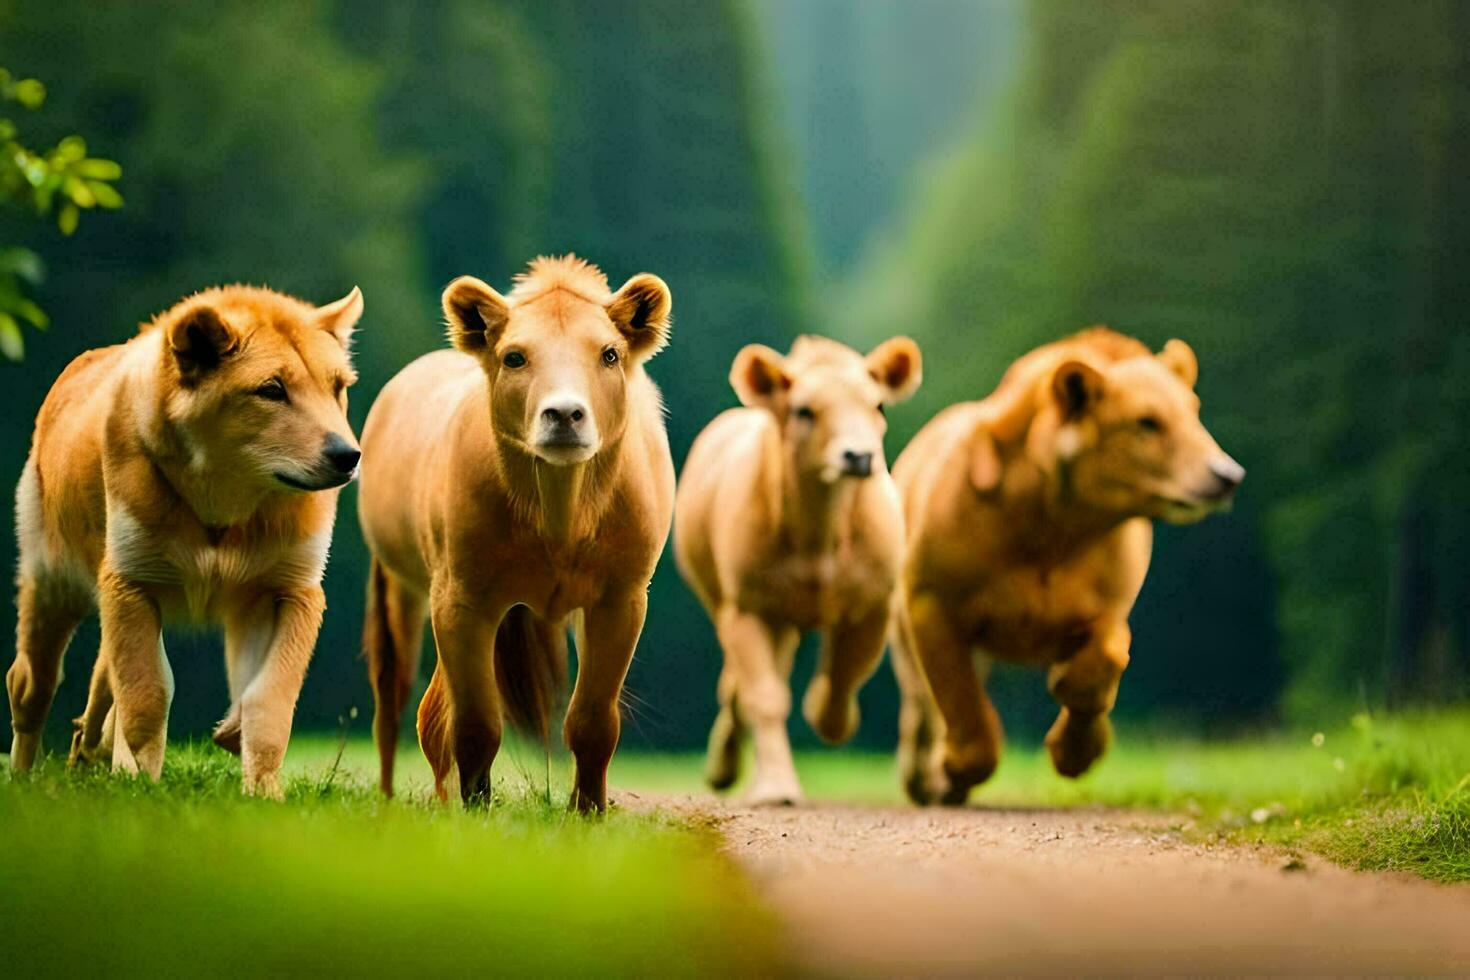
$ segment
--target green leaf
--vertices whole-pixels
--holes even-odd
[[[74,233],[78,224],[80,211],[75,203],[69,201],[60,208],[58,216],[58,226],[64,235],[70,235]]]
[[[94,180],[114,181],[120,178],[122,174],[122,169],[118,163],[110,159],[98,158],[89,158],[79,161],[73,168],[73,172],[78,176]]]
[[[17,247],[0,249],[0,274],[10,274],[32,285],[38,285],[44,280],[45,266],[39,255],[28,249]]]
[[[16,83],[14,87],[14,94],[17,101],[28,109],[37,109],[44,103],[46,96],[45,85],[36,79],[25,79]]]
[[[63,190],[71,200],[80,208],[89,209],[96,205],[96,198],[87,183],[77,178],[68,176],[63,180]]]
[[[123,204],[123,200],[120,194],[109,184],[95,180],[87,180],[87,185],[95,199],[95,203],[102,208],[111,209],[120,208]]]
[[[45,330],[49,325],[49,317],[39,306],[32,301],[22,297],[13,304],[13,308],[17,314],[38,329]]]
[[[24,343],[20,328],[15,319],[6,313],[0,313],[0,354],[12,361],[20,361],[24,355]]]

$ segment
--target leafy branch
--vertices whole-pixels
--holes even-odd
[[[113,160],[88,156],[87,143],[78,135],[67,136],[48,150],[33,150],[20,141],[20,127],[6,110],[11,104],[29,112],[41,109],[46,97],[45,85],[35,79],[14,77],[7,69],[0,68],[0,155],[0,205],[42,218],[55,212],[57,226],[65,236],[75,232],[83,210],[120,208],[124,200],[113,185],[121,176],[121,167]],[[29,294],[44,278],[44,264],[34,252],[20,247],[0,248],[0,355],[12,360],[20,359],[24,351],[21,323],[44,330],[50,319]]]

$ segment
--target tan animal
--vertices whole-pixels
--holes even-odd
[[[160,777],[173,682],[160,635],[165,621],[223,622],[231,708],[215,739],[242,754],[245,791],[279,797],[278,775],[290,735],[295,705],[326,605],[320,583],[332,531],[338,488],[354,477],[360,454],[346,417],[347,389],[354,379],[347,344],[364,307],[358,290],[321,309],[265,289],[235,286],[197,293],[157,317],[128,343],[87,352],[69,364],[44,401],[16,496],[19,555],[17,658],[6,676],[15,731],[11,765],[20,770],[33,765],[72,631],[94,606],[100,613],[102,639],[88,703],[73,741],[73,762],[111,757],[113,768]]]
[[[909,796],[919,802],[961,803],[997,766],[1001,742],[1000,720],[984,689],[984,669],[994,658],[1048,669],[1048,689],[1062,708],[1045,741],[1057,772],[1077,777],[1105,752],[1112,733],[1108,718],[1130,652],[1128,618],[1150,562],[1153,518],[1179,523],[1195,522],[1228,502],[1245,471],[1223,451],[1199,421],[1196,356],[1186,343],[1172,339],[1157,356],[1133,339],[1100,327],[1035,350],[1014,364],[990,398],[945,409],[920,432],[894,465],[906,517],[907,545],[893,638],[895,668],[902,689],[900,767]]]
[[[431,353],[410,364],[385,387],[365,424],[360,516],[373,559],[364,639],[377,710],[374,727],[380,754],[382,790],[390,795],[399,719],[417,666],[425,614],[431,621],[438,662],[418,715],[419,740],[435,774],[437,794],[446,799],[454,771],[465,803],[489,799],[491,765],[501,743],[502,711],[545,738],[553,702],[566,668],[565,632],[569,621],[576,631],[579,668],[563,731],[575,759],[574,809],[602,811],[606,805],[606,770],[620,736],[619,696],[645,617],[648,584],[670,528],[674,479],[659,393],[643,366],[669,340],[671,297],[663,281],[649,273],[634,276],[614,295],[596,267],[569,256],[536,259],[504,298],[478,278],[460,277],[442,295],[454,350]]]
[[[858,726],[857,692],[881,658],[902,547],[902,517],[882,445],[885,406],[907,399],[920,386],[921,360],[918,348],[909,338],[892,338],[864,357],[846,346],[821,337],[801,337],[786,357],[762,345],[746,346],[735,359],[730,380],[744,407],[723,412],[695,440],[682,474],[675,515],[675,552],[679,569],[713,620],[725,658],[717,689],[720,711],[710,735],[706,779],[717,790],[736,782],[743,732],[754,731],[756,776],[748,797],[751,803],[796,803],[802,796],[785,728],[791,700],[789,674],[802,631],[822,631],[822,657],[802,703],[805,717],[820,737],[833,744],[847,740]]]

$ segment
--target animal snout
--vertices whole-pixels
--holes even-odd
[[[540,415],[544,423],[559,428],[578,428],[589,412],[583,402],[573,399],[561,399],[543,403]]]
[[[1245,470],[1235,461],[1228,457],[1221,457],[1211,461],[1208,468],[1215,482],[1215,487],[1210,496],[1214,499],[1222,499],[1231,495],[1243,480],[1245,475]]]
[[[357,446],[335,433],[327,435],[323,451],[323,457],[334,470],[342,474],[350,474],[355,470],[361,458],[361,451]]]
[[[873,453],[847,450],[843,452],[843,474],[858,477],[867,477],[871,475],[872,471]]]

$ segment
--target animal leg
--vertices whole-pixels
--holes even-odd
[[[1048,677],[1048,690],[1062,707],[1045,740],[1055,770],[1061,775],[1075,778],[1086,772],[1106,751],[1111,742],[1112,730],[1108,715],[1115,703],[1120,680],[1129,660],[1131,632],[1125,622],[1097,631],[1092,642],[1068,660],[1052,665]]]
[[[944,786],[938,801],[946,805],[963,805],[971,788],[987,780],[997,767],[1002,739],[999,717],[986,693],[976,668],[971,645],[952,623],[936,596],[922,594],[908,598],[905,613],[913,646],[944,725],[943,739],[936,747],[936,780]]]
[[[578,671],[564,726],[564,736],[575,760],[574,784],[568,807],[582,813],[603,812],[607,805],[606,772],[619,740],[621,722],[619,704],[623,684],[644,624],[647,605],[646,583],[639,583],[629,590],[612,590],[584,612],[578,647]]]
[[[708,745],[705,774],[706,782],[715,790],[725,790],[734,784],[739,776],[741,748],[745,729],[738,715],[736,704],[736,679],[734,671],[727,665],[722,669],[717,688],[720,710],[711,729]]]
[[[491,768],[502,740],[502,713],[494,668],[494,639],[505,609],[489,613],[447,589],[436,590],[431,600],[431,622],[439,659],[435,676],[420,708],[419,723],[423,748],[435,770],[437,795],[447,799],[446,781],[450,771],[443,763],[450,757],[458,773],[461,802],[467,806],[489,804],[491,796]]]
[[[251,636],[269,630],[270,641],[263,661],[239,697],[241,721],[241,754],[244,792],[274,799],[282,799],[279,775],[291,733],[295,707],[325,611],[325,595],[319,586],[275,597],[270,605],[275,615],[240,627]]]
[[[788,678],[800,634],[792,628],[774,628],[756,615],[729,606],[717,615],[717,630],[728,664],[734,670],[736,681],[736,706],[740,718],[753,734],[755,749],[755,780],[745,799],[751,805],[792,805],[801,801],[802,793],[795,769],[785,723],[792,707]]]
[[[385,796],[392,797],[395,759],[404,708],[418,672],[423,642],[423,628],[428,609],[425,600],[391,577],[375,560],[370,574],[369,595],[364,632],[364,646],[375,703],[373,730],[380,761],[380,788]]]
[[[24,578],[19,585],[16,658],[6,676],[14,735],[11,750],[11,766],[17,771],[31,768],[40,750],[42,731],[61,678],[64,653],[83,614],[63,601],[49,600],[35,579]]]
[[[828,744],[840,744],[850,739],[857,729],[860,718],[857,696],[859,689],[873,674],[883,653],[888,625],[888,609],[880,606],[860,618],[837,625],[824,638],[821,661],[803,699],[803,714],[815,732]]]
[[[930,770],[936,737],[942,737],[943,724],[919,664],[915,660],[901,605],[895,612],[891,630],[891,662],[900,693],[898,766],[902,783],[909,798],[918,805],[926,805],[935,801],[945,787],[936,786]]]
[[[224,634],[226,671],[231,704],[226,716],[217,724],[211,738],[218,746],[238,756],[242,750],[242,718],[241,699],[244,692],[261,670],[269,653],[275,629],[274,595],[264,595],[230,613],[226,618]]]
[[[88,699],[83,714],[74,720],[74,730],[68,765],[88,765],[112,758],[114,741],[115,719],[114,700],[110,683],[110,669],[100,649],[90,680]]]
[[[174,686],[162,640],[160,615],[153,601],[136,586],[106,569],[100,578],[98,591],[102,641],[100,657],[106,662],[115,703],[113,769],[135,774],[142,773],[157,781],[161,775],[166,744],[167,722]]]

